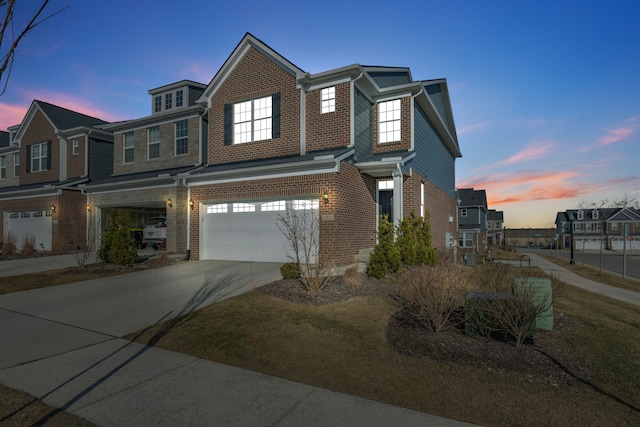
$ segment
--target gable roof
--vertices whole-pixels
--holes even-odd
[[[490,209],[492,210],[488,210],[487,220],[498,221],[503,221],[503,211],[497,211],[494,209]]]
[[[475,190],[472,188],[467,188],[465,189],[458,189],[458,194],[460,202],[460,207],[481,207],[487,210],[486,190]]]

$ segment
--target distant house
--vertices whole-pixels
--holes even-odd
[[[487,241],[489,245],[498,246],[503,245],[504,235],[504,216],[503,211],[497,211],[494,209],[489,209],[487,215]]]
[[[487,231],[488,211],[486,194],[486,190],[475,190],[472,188],[457,189],[459,201],[459,228],[458,232],[459,236],[459,247],[476,251],[487,249]]]
[[[640,249],[640,210],[633,207],[626,207],[622,208],[599,208],[573,209],[556,213],[556,232],[564,247],[572,247],[571,232],[573,228],[573,240],[574,248],[578,250],[596,250],[603,249],[620,250],[624,249],[626,237],[626,247],[630,249]]]
[[[27,240],[33,239],[36,250],[71,249],[86,242],[86,198],[77,185],[108,176],[112,173],[113,144],[112,135],[101,128],[105,121],[76,112],[42,101],[34,100],[21,123],[10,128],[8,145],[3,132],[0,147],[0,210],[2,217],[0,232],[3,242],[12,241],[20,249]]]

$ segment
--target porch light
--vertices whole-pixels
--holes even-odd
[[[51,209],[52,212],[55,211],[55,206],[53,205],[52,204]]]
[[[166,202],[168,207],[172,207],[172,201],[169,197]]]
[[[323,199],[325,204],[329,203],[329,196],[327,191],[325,191],[323,195]]]
[[[193,199],[190,199],[189,202],[189,206],[192,210],[194,207],[194,203]]]
[[[86,210],[89,212],[91,211],[91,207],[88,203],[86,206]]]

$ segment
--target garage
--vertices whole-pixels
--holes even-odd
[[[201,259],[272,262],[287,262],[286,248],[288,243],[278,225],[278,217],[284,214],[288,208],[316,224],[318,223],[319,205],[318,199],[306,199],[302,200],[271,200],[244,202],[227,202],[204,204],[201,216]],[[314,227],[317,234],[318,227]]]
[[[612,238],[611,241],[611,248],[614,250],[623,251],[625,247],[625,242],[623,238]],[[640,240],[633,239],[626,241],[626,249],[631,251],[634,250],[640,250]]]
[[[601,240],[592,238],[576,238],[575,240],[576,244],[575,249],[580,250],[600,250],[601,246]]]
[[[44,210],[31,210],[7,212],[4,213],[4,226],[5,234],[4,239],[6,240],[9,233],[14,237],[16,246],[19,250],[23,247],[25,240],[29,235],[35,238],[35,249],[50,251],[52,247],[52,212],[49,208]]]

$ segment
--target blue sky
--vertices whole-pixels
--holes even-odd
[[[462,155],[456,164],[457,186],[486,189],[490,208],[504,211],[507,228],[552,226],[556,211],[640,194],[640,2],[635,0],[593,1],[408,1],[400,2],[329,0],[321,2],[276,1],[243,1],[53,0],[49,10],[71,6],[32,32],[20,47],[6,93],[0,97],[0,130],[19,123],[33,99],[42,100],[111,121],[131,119],[151,114],[151,102],[147,90],[187,78],[207,84],[243,36],[249,31],[302,69],[312,74],[352,64],[410,67],[414,80],[447,78]]]

